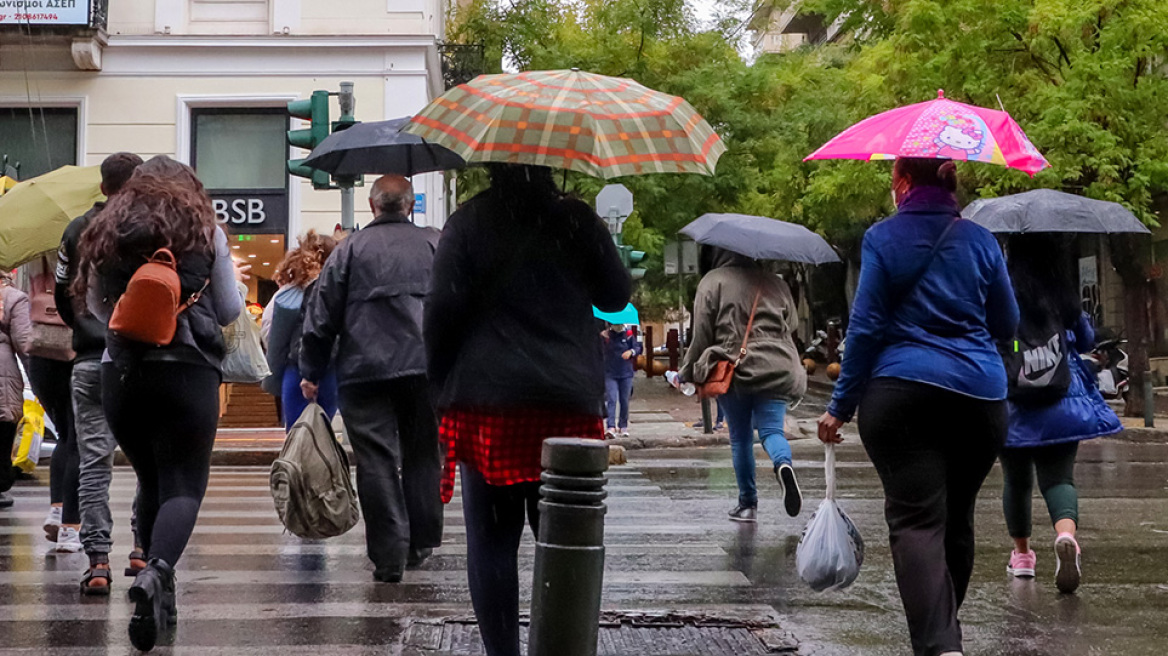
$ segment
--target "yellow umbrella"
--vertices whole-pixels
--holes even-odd
[[[18,183],[16,180],[8,176],[0,176],[0,196],[3,196],[4,194]]]
[[[100,167],[65,166],[59,169],[17,184],[0,198],[0,270],[9,270],[57,248],[64,230],[70,221],[88,211],[95,203],[104,199],[100,189]]]

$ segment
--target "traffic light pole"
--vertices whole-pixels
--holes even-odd
[[[355,226],[354,189],[351,183],[341,187],[341,224],[344,231],[351,232]],[[352,119],[355,111],[355,99],[353,91],[354,82],[341,82],[338,97],[342,122],[347,118]]]

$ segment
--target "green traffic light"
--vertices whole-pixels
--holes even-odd
[[[287,140],[290,145],[310,151],[319,145],[329,134],[330,123],[329,118],[329,91],[317,90],[312,93],[311,98],[287,102],[287,110],[290,116],[302,119],[310,122],[310,127],[287,131]],[[327,173],[303,165],[303,159],[289,159],[287,165],[288,172],[294,176],[311,179],[314,189],[329,189],[329,177]]]

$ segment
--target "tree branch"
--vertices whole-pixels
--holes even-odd
[[[1053,36],[1052,39],[1055,44],[1059,50],[1061,59],[1066,62],[1068,67],[1073,67],[1071,60],[1069,58],[1067,51],[1057,36]]]
[[[1045,73],[1052,83],[1057,86],[1059,82],[1052,64],[1041,57],[1034,52],[1021,34],[1016,31],[1011,31],[1011,33],[1019,42],[1035,64]]]

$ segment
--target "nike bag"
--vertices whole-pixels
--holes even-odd
[[[826,497],[813,515],[804,531],[796,552],[796,568],[799,575],[813,590],[822,591],[843,589],[852,584],[858,576],[864,555],[863,541],[853,522],[835,502],[835,453],[833,444],[827,444],[825,461],[826,479]]]
[[[31,474],[35,469],[38,463],[43,442],[45,427],[45,412],[39,401],[26,399],[23,403],[24,414],[15,434],[17,438],[12,455],[12,465],[25,474]]]
[[[223,329],[226,352],[222,365],[223,381],[230,383],[245,383],[252,384],[261,382],[271,374],[261,342],[260,328],[246,307],[233,323]]]
[[[278,515],[288,531],[302,538],[323,539],[341,535],[355,526],[359,518],[358,501],[351,481],[349,462],[344,450],[336,439],[326,413],[318,404],[312,403],[305,410],[289,432],[279,457],[272,465],[270,476],[270,487]]]
[[[1021,403],[1051,403],[1060,399],[1068,392],[1071,380],[1069,360],[1069,346],[1064,327],[1053,316],[1041,325],[1021,323],[1014,341],[1009,344],[1004,359],[1009,387],[1009,400]]]

